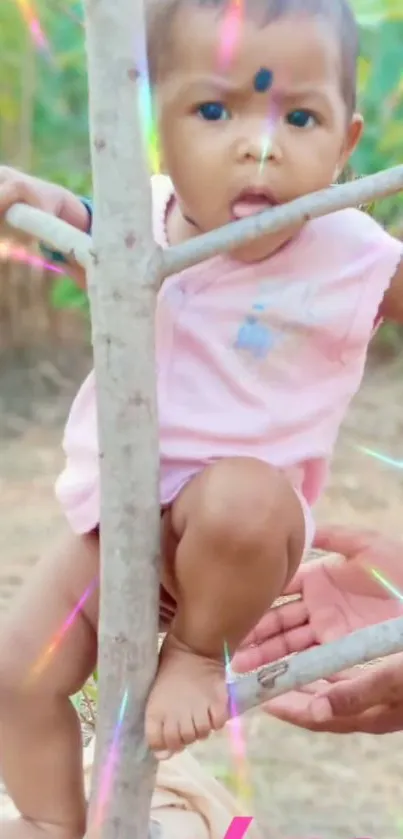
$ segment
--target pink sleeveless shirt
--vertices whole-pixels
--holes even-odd
[[[368,344],[373,333],[381,301],[402,256],[403,246],[366,214],[350,208],[307,223],[297,237],[269,258],[256,264],[244,264],[224,254],[168,278],[160,291],[156,313],[157,373],[160,431],[161,504],[169,504],[188,480],[208,464],[229,456],[253,456],[285,471],[297,491],[312,505],[321,493],[340,425],[362,379]],[[94,373],[89,374],[72,405],[64,436],[66,464],[55,489],[73,530],[86,533],[99,523],[99,482],[97,426]],[[166,248],[165,217],[173,186],[166,176],[153,177],[154,232],[156,240]]]

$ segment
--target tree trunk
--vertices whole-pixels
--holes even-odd
[[[145,703],[156,665],[159,529],[158,476],[158,440],[155,393],[154,316],[156,290],[163,277],[245,240],[345,207],[386,196],[403,189],[403,166],[305,197],[254,218],[243,220],[167,251],[163,260],[152,240],[149,180],[142,145],[136,100],[138,77],[133,54],[143,28],[140,0],[87,0],[92,150],[95,206],[90,292],[98,399],[101,458],[101,607],[99,663],[100,686],[95,781],[89,817],[94,825],[103,816],[104,839],[146,839],[149,807],[153,783],[153,766],[144,745],[143,720]],[[241,681],[235,686],[240,711],[297,686],[335,673],[344,668],[403,649],[403,617],[361,631],[342,640],[295,655],[287,663],[280,661]],[[65,224],[29,207],[17,205],[7,213],[7,223],[75,256],[84,267],[88,262],[89,237]],[[113,787],[107,789],[108,775],[112,775]]]
[[[157,665],[159,549],[160,524],[159,505],[159,451],[155,385],[154,330],[156,295],[160,269],[159,251],[152,237],[150,185],[139,117],[138,99],[140,48],[144,30],[142,1],[134,0],[86,0],[91,146],[95,209],[93,231],[92,267],[88,270],[99,422],[101,485],[101,553],[99,655],[99,705],[94,778],[89,817],[89,833],[100,830],[103,839],[146,839],[155,766],[144,740],[144,710]]]

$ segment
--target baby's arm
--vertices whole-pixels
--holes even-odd
[[[95,667],[97,646],[99,548],[98,537],[93,534],[83,537],[70,535],[60,549],[38,563],[21,594],[17,597],[0,629],[0,773],[21,817],[19,821],[0,824],[0,839],[29,839],[44,832],[60,839],[81,839],[85,832],[86,810],[82,765],[82,747],[79,721],[69,697],[79,690]],[[82,597],[84,601],[71,622],[67,622]]]

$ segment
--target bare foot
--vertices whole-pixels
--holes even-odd
[[[165,759],[199,739],[206,739],[212,731],[222,729],[229,717],[224,665],[218,661],[198,655],[176,639],[173,635],[169,634],[165,640],[161,651],[159,669],[155,683],[150,694],[146,711],[146,735],[150,748],[155,751],[158,759]]]

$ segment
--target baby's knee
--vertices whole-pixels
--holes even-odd
[[[287,497],[289,491],[284,478],[278,471],[268,465],[257,460],[242,458],[221,461],[204,472],[196,513],[199,525],[210,542],[240,558],[244,558],[246,552],[250,557],[268,550],[273,541],[281,542],[280,533],[285,541],[288,537],[283,526],[286,515]]]

